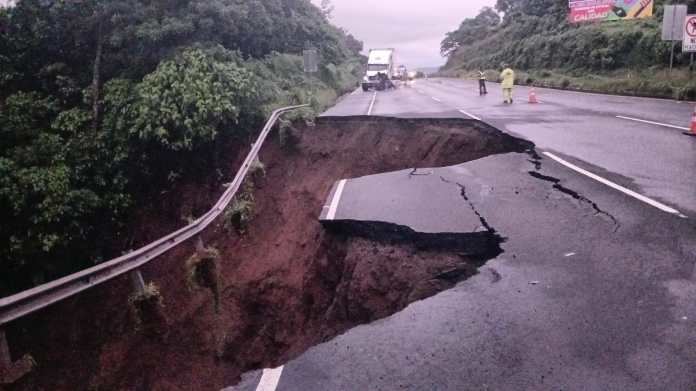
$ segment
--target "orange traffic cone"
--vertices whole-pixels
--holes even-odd
[[[535,90],[533,87],[529,92],[529,102],[530,104],[534,104],[538,103],[536,95]]]
[[[686,135],[696,137],[696,106],[692,115],[691,123],[690,128],[690,132],[682,132]]]

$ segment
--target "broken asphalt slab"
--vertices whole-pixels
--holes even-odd
[[[319,219],[325,227],[345,226],[347,222],[381,222],[390,223],[424,233],[447,233],[496,232],[495,227],[490,224],[485,215],[496,216],[495,210],[484,212],[478,207],[507,204],[517,205],[520,209],[519,214],[524,216],[524,208],[529,206],[529,201],[520,196],[522,192],[540,194],[540,199],[565,196],[580,207],[584,207],[618,229],[619,224],[615,217],[600,208],[595,202],[562,184],[560,179],[543,173],[540,157],[534,153],[511,153],[492,156],[454,166],[435,168],[415,168],[337,181],[328,196]],[[495,192],[496,188],[510,190],[505,192]]]
[[[341,181],[337,181],[328,197],[320,217],[321,222],[327,227],[334,221],[344,220],[388,222],[409,227],[415,231],[435,233],[440,232],[476,232],[482,228],[480,220],[470,208],[461,208],[462,199],[458,192],[452,190],[452,186],[442,181],[439,173],[442,169],[424,168],[426,169],[409,169],[345,180],[341,187]],[[333,204],[335,212],[329,216]]]

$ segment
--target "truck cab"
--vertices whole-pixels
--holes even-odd
[[[371,89],[383,89],[384,84],[380,78],[380,74],[384,75],[388,78],[390,78],[395,70],[394,63],[394,49],[372,49],[369,51],[367,68],[361,84],[363,91],[368,91]]]

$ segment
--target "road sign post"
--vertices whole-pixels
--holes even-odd
[[[670,53],[670,74],[673,67],[674,55],[674,50],[676,45],[676,41],[682,41],[684,36],[684,22],[687,15],[687,6],[683,5],[664,5],[664,11],[662,29],[662,41],[672,41]]]
[[[318,55],[316,49],[308,49],[303,51],[303,55],[304,69],[305,73],[316,73],[318,70]]]

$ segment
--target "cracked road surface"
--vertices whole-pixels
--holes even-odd
[[[696,226],[693,222],[695,178],[689,168],[696,168],[696,143],[662,127],[609,119],[602,123],[599,118],[619,110],[658,121],[667,121],[671,111],[680,115],[688,106],[669,102],[555,92],[540,93],[541,106],[517,106],[506,114],[494,93],[483,99],[493,99],[490,107],[464,91],[465,81],[419,81],[413,88],[378,95],[373,112],[406,116],[464,116],[456,107],[537,143],[537,154],[513,153],[490,156],[455,166],[436,168],[423,167],[359,178],[346,178],[335,212],[335,220],[380,221],[404,225],[420,232],[454,232],[493,231],[503,239],[501,254],[481,268],[479,274],[438,295],[414,303],[391,317],[358,327],[313,348],[274,371],[248,373],[233,390],[651,390],[696,390]],[[655,197],[687,214],[687,219],[668,213],[566,167],[541,153],[550,149],[574,163],[641,194]],[[331,115],[361,114],[362,94],[351,95],[327,112]]]

